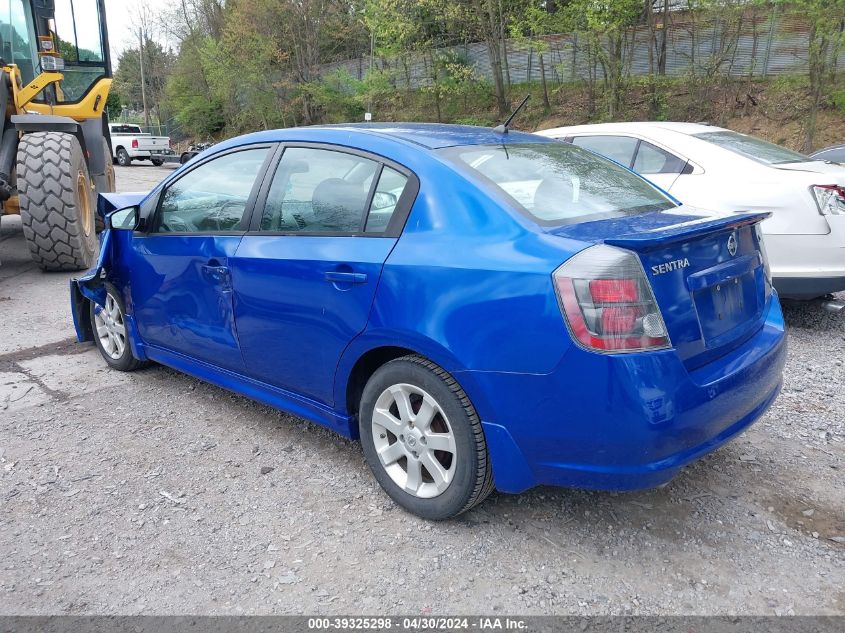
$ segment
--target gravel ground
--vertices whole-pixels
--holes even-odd
[[[816,305],[786,305],[790,349],[783,393],[768,414],[740,438],[691,467],[664,489],[623,495],[542,488],[517,496],[498,494],[457,520],[433,525],[402,512],[380,491],[367,469],[359,446],[319,427],[156,365],[131,375],[108,371],[93,347],[74,344],[67,306],[67,274],[41,274],[29,263],[17,220],[4,218],[0,240],[0,316],[0,614],[4,614],[477,613],[570,614],[845,614],[845,393],[842,388],[845,315],[826,314]],[[139,165],[117,171],[122,190],[145,189],[167,171]]]

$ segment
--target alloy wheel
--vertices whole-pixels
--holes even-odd
[[[126,331],[124,319],[119,304],[109,292],[106,298],[105,306],[96,306],[94,316],[96,333],[103,350],[111,359],[118,360],[123,356],[126,346]]]
[[[393,385],[384,390],[376,401],[372,419],[373,443],[382,466],[394,483],[410,495],[420,498],[433,498],[445,492],[454,478],[457,456],[455,437],[448,419],[438,402],[428,393],[416,386],[402,383]]]

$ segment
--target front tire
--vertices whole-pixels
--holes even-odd
[[[123,148],[118,148],[117,153],[116,151],[117,162],[120,166],[127,167],[131,165],[132,160],[127,151]]]
[[[127,331],[125,315],[125,306],[120,294],[112,284],[105,282],[105,288],[107,292],[105,306],[100,306],[89,300],[89,313],[95,344],[101,355],[109,366],[120,371],[132,371],[142,366],[142,362],[136,359],[132,354]]]
[[[362,396],[359,415],[359,430],[365,458],[379,484],[396,503],[415,515],[432,520],[448,519],[468,510],[483,501],[493,489],[492,471],[481,423],[467,395],[453,377],[440,367],[424,358],[412,354],[392,361],[377,370],[367,383]]]
[[[17,181],[23,230],[33,260],[45,271],[75,271],[90,268],[95,261],[98,249],[95,227],[95,204],[88,167],[79,142],[72,134],[53,132],[32,132],[24,135],[20,140],[17,158]]]

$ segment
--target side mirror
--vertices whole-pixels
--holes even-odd
[[[116,210],[106,217],[107,227],[113,230],[127,230],[131,231],[138,227],[139,219],[139,206],[134,206]]]
[[[397,196],[391,193],[385,192],[375,192],[372,203],[372,208],[375,210],[385,209],[393,207],[397,204],[398,200]]]

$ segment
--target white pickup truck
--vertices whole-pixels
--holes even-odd
[[[133,160],[150,160],[154,165],[158,166],[169,160],[176,159],[175,153],[170,147],[170,138],[163,136],[153,136],[147,133],[143,133],[139,125],[121,123],[109,123],[109,130],[111,135],[113,159],[121,166],[130,166]]]

